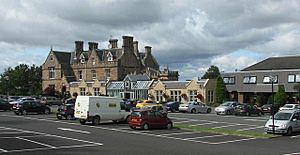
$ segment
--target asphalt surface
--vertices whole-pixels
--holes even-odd
[[[260,154],[285,155],[300,154],[300,136],[296,135],[292,136],[282,136],[270,139],[259,139],[248,137],[244,137],[194,132],[177,129],[167,130],[132,130],[125,124],[116,124],[108,122],[103,122],[98,126],[86,125],[82,125],[76,120],[57,120],[54,114],[48,115],[35,115],[17,116],[10,112],[0,112],[0,154],[23,154],[27,155],[38,154],[91,154],[106,154],[116,155],[120,154],[124,155],[139,154],[154,154],[158,155],[162,154],[183,155],[206,154],[204,155],[227,154],[240,154],[247,155]],[[260,117],[254,116],[250,117],[218,116],[214,114],[186,114],[177,113],[169,115],[175,123],[189,123],[189,125],[194,125],[206,123],[213,127],[232,128],[236,130],[250,128],[246,125],[255,126],[263,126],[268,116]],[[263,128],[256,128],[257,132],[263,132]]]

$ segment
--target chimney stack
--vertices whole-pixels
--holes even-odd
[[[90,51],[98,49],[98,43],[94,42],[88,42],[89,47],[89,51]]]
[[[153,47],[149,46],[145,46],[145,56],[150,55],[151,55],[151,48]]]
[[[138,57],[139,50],[138,49],[138,41],[133,41],[133,48],[134,54]]]
[[[82,41],[75,41],[75,51],[79,53],[83,52],[83,46],[84,42]]]
[[[118,48],[118,43],[117,45],[118,39],[110,39],[109,42],[111,46],[110,48]]]
[[[131,51],[133,51],[133,37],[129,36],[122,36],[123,40],[123,46],[124,52]]]

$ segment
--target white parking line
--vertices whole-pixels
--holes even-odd
[[[165,136],[178,135],[191,134],[200,133],[198,132],[193,132],[189,131],[191,132],[186,132],[172,133],[164,134],[160,134],[160,136]]]
[[[187,140],[200,139],[207,138],[218,137],[227,136],[225,135],[211,135],[209,136],[202,136],[198,137],[186,138],[183,140]]]
[[[176,122],[178,121],[172,121],[176,124],[178,124],[191,122],[195,122],[195,120],[185,120],[187,121],[182,121]],[[199,121],[200,121],[200,120],[199,119]]]
[[[214,129],[225,128],[233,126],[240,126],[244,124],[229,124],[231,125],[227,125],[215,127],[211,128]]]
[[[26,141],[40,145],[51,148],[55,148],[57,147],[47,144],[38,142],[31,140],[19,137],[15,137],[18,139]]]
[[[244,120],[251,121],[264,122],[268,121],[267,120],[259,119],[255,119],[251,118],[253,119],[246,119]]]
[[[241,129],[236,130],[238,131],[245,131],[257,129],[262,128],[264,128],[264,126],[259,126],[255,127],[247,128]]]
[[[199,124],[189,125],[191,127],[196,126],[200,126],[204,125],[215,124],[219,122],[206,122],[208,123],[203,123]]]
[[[296,153],[292,153],[282,154],[285,155],[296,155],[300,154],[300,152],[294,152]]]
[[[3,149],[0,148],[0,151],[5,152],[9,152],[7,150]]]
[[[1,133],[0,131],[0,135],[3,134],[16,134],[25,133],[23,132],[15,131],[17,132],[3,132]]]
[[[257,138],[247,138],[245,139],[241,139],[229,141],[218,142],[212,143],[210,143],[216,145],[223,144],[231,143],[235,142],[246,141],[255,139]]]
[[[73,129],[67,128],[57,128],[57,129],[65,131],[75,132],[79,133],[90,134],[90,132],[86,131]]]

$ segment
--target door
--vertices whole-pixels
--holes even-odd
[[[295,113],[293,118],[297,119],[296,120],[295,127],[294,131],[300,131],[300,113],[298,112],[299,113]]]

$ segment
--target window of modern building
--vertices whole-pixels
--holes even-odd
[[[86,95],[85,88],[80,88],[80,94],[81,96],[85,96]]]
[[[263,81],[263,83],[268,84],[270,84],[272,81],[271,76],[264,76]],[[273,78],[273,83],[278,83],[278,76],[277,75],[273,77],[274,79]]]
[[[197,90],[190,90],[189,93],[189,101],[194,101],[196,98],[197,94]]]
[[[94,96],[99,96],[100,94],[100,88],[94,88]]]
[[[92,79],[95,80],[96,80],[97,76],[96,75],[96,71],[95,70],[91,70],[92,75]]]
[[[179,90],[172,90],[170,91],[171,95],[171,99],[172,101],[176,101],[180,102],[181,100],[181,91]]]
[[[288,77],[288,82],[291,83],[295,83],[295,82],[299,83],[300,81],[300,74],[289,74]]]
[[[235,84],[235,77],[223,77],[224,84]]]
[[[49,79],[55,79],[55,72],[54,67],[49,67]]]
[[[243,80],[243,83],[246,84],[255,84],[256,82],[256,76],[245,76]]]
[[[163,100],[163,91],[159,90],[161,91],[156,91],[156,101],[158,101],[158,102]]]
[[[83,78],[83,76],[82,71],[79,71],[79,80],[82,80]]]

